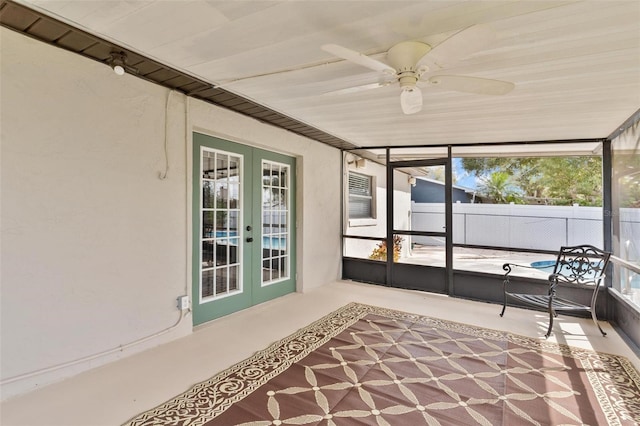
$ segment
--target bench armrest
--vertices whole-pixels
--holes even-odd
[[[507,287],[510,282],[510,278],[509,274],[512,272],[512,268],[515,267],[520,268],[524,268],[538,270],[538,268],[529,265],[525,265],[513,263],[504,263],[502,268],[505,272],[503,279],[503,288],[505,292]],[[550,284],[550,290],[554,288],[557,284],[557,280],[552,279],[553,274],[549,276]]]
[[[506,271],[505,276],[506,279],[507,275],[511,273],[512,269],[512,267],[526,268],[531,269],[538,269],[528,265],[517,264],[513,263],[504,263],[502,267],[503,270]]]

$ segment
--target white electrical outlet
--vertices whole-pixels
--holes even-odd
[[[178,303],[177,305],[178,309],[182,310],[186,310],[189,309],[189,299],[187,295],[185,295],[177,298]]]

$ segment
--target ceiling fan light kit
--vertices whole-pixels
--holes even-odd
[[[473,49],[480,49],[493,39],[493,34],[486,26],[473,26],[459,32],[434,48],[425,43],[417,41],[407,41],[396,44],[387,51],[385,63],[369,57],[363,54],[335,44],[322,45],[322,49],[338,57],[359,65],[395,78],[401,89],[400,98],[401,108],[404,114],[414,114],[421,111],[423,103],[421,90],[416,86],[422,77],[429,86],[437,86],[442,89],[481,95],[504,95],[513,90],[514,84],[510,82],[467,76],[441,75],[426,75],[430,72],[442,69],[442,64],[452,63],[473,52]],[[352,93],[357,91],[384,87],[391,82],[370,84],[334,91],[343,94]]]
[[[400,98],[400,102],[403,113],[407,115],[413,114],[422,111],[423,99],[421,91],[416,87],[404,86],[402,90]]]

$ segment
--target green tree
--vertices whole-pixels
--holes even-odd
[[[545,189],[545,196],[551,197],[556,205],[570,205],[575,203],[586,206],[602,206],[602,163],[600,157],[554,157],[552,158],[545,158],[540,163],[540,183]]]
[[[490,199],[495,203],[509,203],[511,202],[520,203],[521,199],[518,194],[515,188],[511,177],[507,172],[497,171],[483,178],[479,189],[481,193]]]
[[[629,152],[614,152],[614,188],[619,198],[619,206],[623,208],[640,208],[640,150]]]
[[[640,172],[635,172],[637,173],[625,176],[618,179],[619,190],[621,198],[620,203],[620,207],[625,208],[640,208]]]
[[[474,172],[479,176],[494,172],[502,172],[508,174],[512,180],[525,197],[548,198],[549,204],[566,205],[577,203],[582,205],[597,206],[602,205],[602,162],[600,157],[542,157],[520,158],[466,158],[462,160],[462,165],[468,172]]]
[[[442,182],[445,182],[445,166],[430,166],[425,168],[425,173],[424,177]],[[457,181],[457,177],[455,171],[452,171],[452,182],[454,185]]]

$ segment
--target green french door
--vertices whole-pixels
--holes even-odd
[[[295,158],[197,133],[193,137],[193,318],[196,325],[295,291]]]

